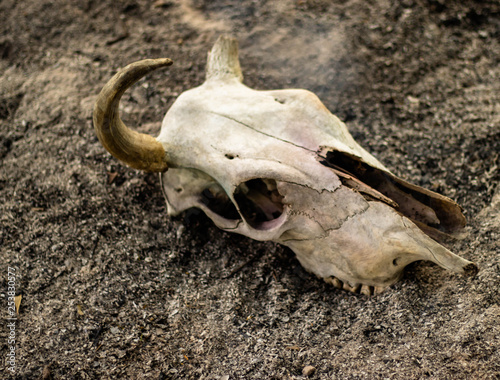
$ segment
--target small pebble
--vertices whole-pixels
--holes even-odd
[[[305,366],[302,371],[303,376],[304,376],[308,377],[313,375],[314,374],[316,370],[315,367],[308,365],[309,366]]]

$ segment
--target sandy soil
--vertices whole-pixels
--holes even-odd
[[[391,0],[173,1],[125,0],[121,1],[1,0],[0,5],[0,295],[2,322],[0,338],[0,378],[26,379],[301,379],[304,366],[314,366],[310,379],[500,379],[500,262],[499,255],[500,203],[499,183],[500,119],[500,4],[496,1]],[[481,270],[472,280],[448,273],[428,262],[409,265],[403,280],[378,297],[366,297],[337,290],[305,272],[287,248],[221,232],[200,212],[190,211],[175,219],[167,218],[157,176],[128,169],[109,155],[97,141],[90,118],[95,97],[117,68],[140,59],[167,56],[176,62],[169,70],[148,76],[123,97],[123,118],[143,132],[157,134],[162,116],[180,93],[203,82],[206,53],[221,32],[237,36],[246,84],[259,89],[299,87],[315,91],[333,113],[346,121],[353,136],[399,176],[453,198],[461,204],[470,222],[461,239],[448,245],[454,252],[477,263]],[[16,294],[23,296],[15,327],[15,368],[12,374],[5,359],[9,350],[8,267],[16,269]]]

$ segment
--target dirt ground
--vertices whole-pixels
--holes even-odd
[[[241,0],[122,1],[0,0],[0,295],[2,322],[0,341],[0,378],[22,379],[304,379],[303,367],[314,366],[310,379],[500,379],[500,186],[500,5],[498,1],[390,0]],[[168,218],[157,175],[130,170],[108,154],[94,135],[91,117],[95,96],[119,67],[143,58],[169,57],[176,62],[168,70],[152,74],[126,93],[121,104],[124,121],[156,136],[164,113],[181,92],[203,83],[206,53],[222,32],[238,37],[245,84],[258,89],[304,87],[318,94],[328,108],[346,122],[355,139],[401,177],[457,200],[463,207],[469,223],[460,239],[449,244],[450,249],[481,267],[476,278],[463,278],[424,261],[408,266],[403,280],[379,296],[369,297],[339,291],[304,271],[289,249],[220,231],[200,212],[190,211],[175,219]],[[16,294],[23,296],[15,324],[15,369],[5,359],[9,351],[8,267],[16,269]]]

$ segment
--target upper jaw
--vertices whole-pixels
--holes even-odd
[[[358,283],[354,286],[349,285],[347,282],[344,282],[333,276],[328,277],[322,279],[326,282],[330,284],[339,289],[341,289],[355,293],[362,294],[370,296],[376,294],[382,293],[388,286],[375,286]]]

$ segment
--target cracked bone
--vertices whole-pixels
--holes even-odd
[[[356,143],[343,123],[327,109],[313,93],[300,89],[257,91],[244,86],[238,58],[237,41],[222,35],[209,53],[205,83],[181,94],[164,117],[160,135],[156,138],[130,130],[119,118],[119,101],[125,90],[149,72],[172,64],[169,58],[139,61],[122,69],[105,85],[96,102],[94,110],[94,125],[100,141],[110,153],[133,168],[158,172],[170,215],[175,215],[193,207],[201,208],[222,230],[239,233],[258,240],[270,240],[290,247],[305,268],[338,288],[366,294],[377,293],[400,279],[406,266],[414,261],[429,260],[448,270],[471,276],[477,272],[475,264],[456,255],[434,240],[460,229],[466,224],[460,206],[450,199],[402,180]]]

